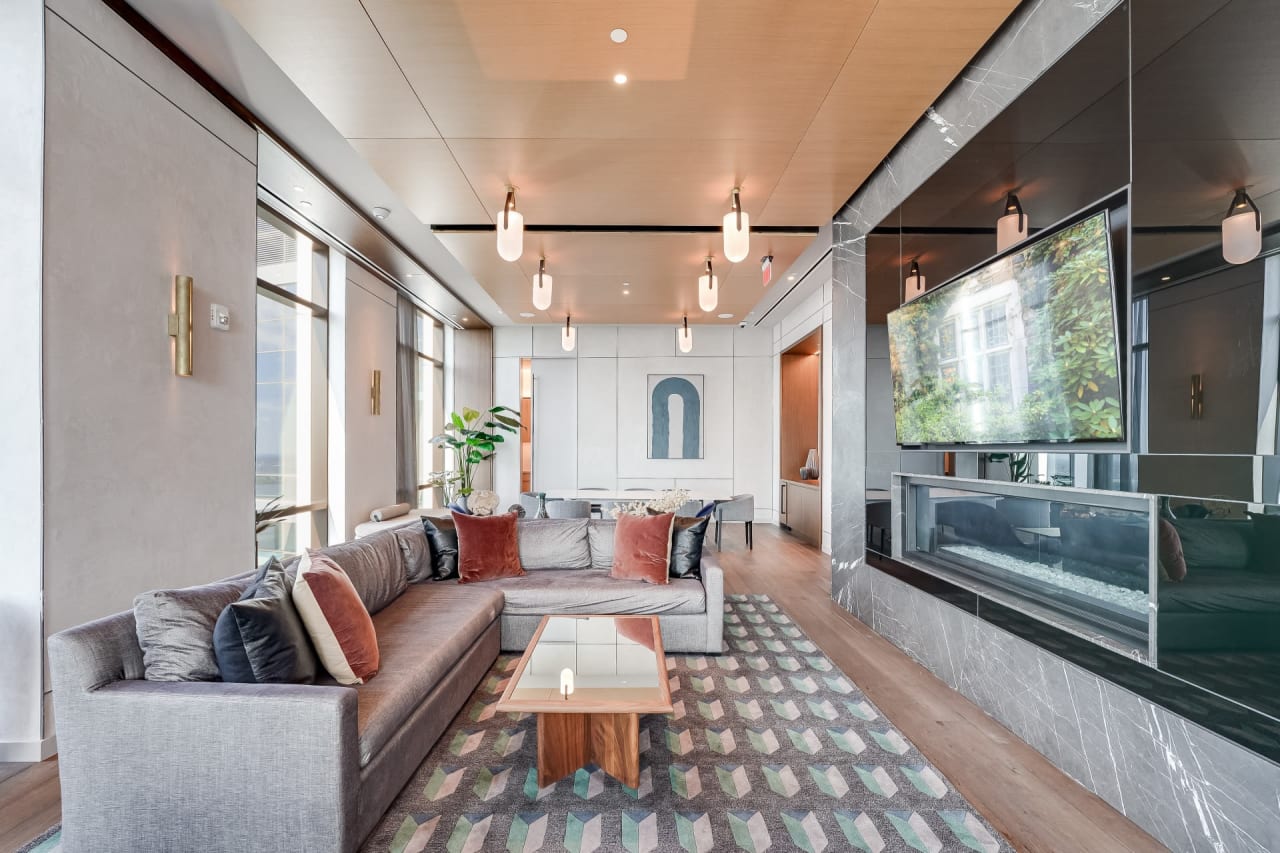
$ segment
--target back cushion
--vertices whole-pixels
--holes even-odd
[[[253,581],[251,576],[243,576],[235,580],[179,589],[149,591],[134,598],[134,612],[138,641],[142,652],[146,679],[152,681],[212,681],[221,679],[213,648],[213,631],[219,615],[225,607],[238,599]]]
[[[322,549],[319,553],[335,562],[347,574],[368,612],[374,614],[387,606],[406,590],[408,579],[406,567],[394,530],[386,530],[358,540]]]
[[[432,579],[432,562],[429,544],[422,524],[415,523],[396,528],[393,532],[400,549],[408,583],[414,583]]]
[[[592,567],[592,557],[588,541],[588,519],[535,519],[521,521],[518,527],[520,562],[525,569],[584,569]]]
[[[611,569],[613,564],[615,534],[617,523],[615,519],[591,520],[588,525],[588,541],[590,553],[590,563],[592,569]]]
[[[1180,538],[1186,566],[1189,570],[1198,568],[1221,569],[1242,569],[1248,567],[1250,556],[1249,539],[1252,532],[1252,523],[1247,520],[1202,518],[1198,519],[1175,519],[1172,523]]]

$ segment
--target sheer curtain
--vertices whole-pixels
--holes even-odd
[[[416,333],[416,310],[413,302],[403,295],[399,295],[397,306],[397,351],[396,368],[397,412],[396,435],[397,463],[397,502],[406,502],[416,507],[418,503],[418,481],[416,373],[418,369]]]

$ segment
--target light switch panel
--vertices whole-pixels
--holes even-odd
[[[223,331],[229,331],[231,323],[230,312],[226,306],[218,304],[211,304],[209,322],[212,329]]]

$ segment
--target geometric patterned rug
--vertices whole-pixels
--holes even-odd
[[[641,717],[641,779],[639,789],[628,788],[593,765],[544,788],[537,787],[535,716],[493,711],[519,658],[504,654],[392,806],[363,850],[394,853],[486,851],[631,851],[762,851],[766,850],[967,851],[994,853],[1011,848],[766,595],[727,595],[725,605],[727,653],[719,656],[668,655],[674,713]]]
[[[719,656],[669,655],[667,659],[674,713],[641,717],[641,779],[639,789],[628,788],[593,765],[544,788],[537,787],[535,718],[529,714],[496,713],[494,708],[518,662],[518,655],[503,655],[388,811],[362,850],[389,853],[506,851],[510,853],[620,851],[635,853],[687,851],[842,850],[998,853],[1012,849],[766,595],[726,595],[726,653]],[[56,827],[19,853],[56,853],[60,846]]]

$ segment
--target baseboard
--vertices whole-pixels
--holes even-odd
[[[34,763],[42,761],[56,754],[56,736],[51,736],[39,741],[0,742],[0,762],[25,763]]]

